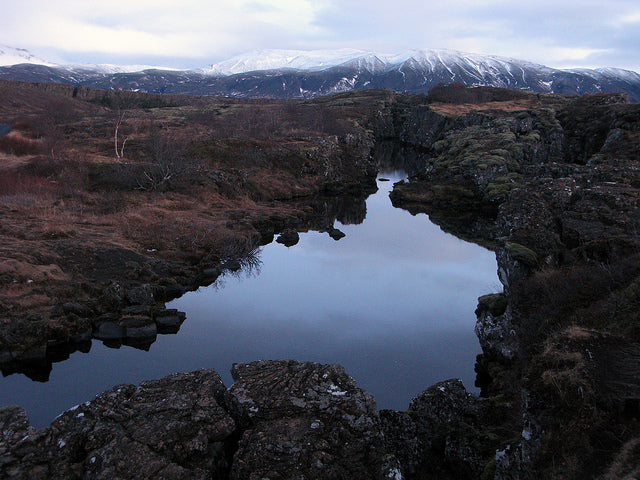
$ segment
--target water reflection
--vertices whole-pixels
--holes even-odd
[[[391,207],[388,194],[393,182],[379,182],[380,191],[367,199],[367,215],[361,225],[335,224],[346,236],[336,243],[326,233],[310,232],[301,236],[299,243],[289,248],[272,243],[261,251],[262,265],[260,275],[249,278],[224,278],[224,289],[201,289],[174,302],[171,306],[187,312],[189,320],[183,327],[183,335],[206,335],[207,345],[192,345],[230,382],[228,366],[235,362],[280,358],[341,363],[360,385],[374,394],[380,407],[405,409],[410,398],[434,382],[451,377],[461,377],[468,388],[473,388],[475,355],[480,351],[473,329],[477,296],[493,291],[497,283],[495,258],[491,252],[444,233],[423,215],[415,216]],[[400,174],[385,174],[396,181]]]
[[[380,408],[406,409],[410,398],[434,382],[451,377],[461,377],[469,389],[473,387],[475,355],[480,351],[473,329],[477,296],[493,291],[497,283],[495,259],[493,253],[444,233],[423,215],[414,216],[392,207],[387,194],[400,174],[383,174],[391,182],[378,182],[379,191],[375,195],[348,200],[319,198],[306,207],[314,214],[310,224],[299,228],[317,230],[301,234],[299,243],[289,248],[274,242],[262,248],[249,269],[224,275],[211,286],[186,295],[166,306],[188,313],[177,335],[158,335],[154,344],[144,345],[148,352],[125,345],[114,351],[100,342],[92,342],[89,353],[65,352],[51,361],[70,358],[51,369],[48,363],[46,383],[36,383],[19,374],[0,380],[0,405],[18,404],[26,408],[33,426],[46,426],[57,414],[119,383],[136,383],[180,371],[214,367],[230,385],[229,367],[235,362],[252,361],[261,358],[285,358],[342,364],[361,386],[374,394]],[[337,242],[328,233],[335,227],[347,234]]]

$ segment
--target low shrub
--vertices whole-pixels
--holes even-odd
[[[0,137],[0,152],[18,156],[31,155],[40,153],[42,149],[41,143],[35,140],[30,139],[10,134]]]
[[[48,179],[24,173],[13,171],[4,171],[0,177],[0,196],[14,196],[27,194],[33,196],[41,197],[46,196],[53,196],[58,194],[60,189],[59,185],[53,182]]]

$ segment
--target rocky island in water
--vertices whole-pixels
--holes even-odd
[[[483,350],[475,365],[480,395],[470,394],[458,380],[446,380],[425,388],[403,411],[379,410],[373,397],[357,385],[341,366],[286,360],[264,360],[232,366],[233,385],[225,386],[217,372],[205,369],[132,385],[119,385],[61,414],[46,429],[34,430],[20,405],[0,408],[0,474],[1,478],[440,479],[631,479],[640,476],[640,107],[621,94],[566,96],[487,88],[437,87],[427,95],[402,95],[376,90],[338,94],[307,101],[247,100],[110,92],[81,87],[1,81],[0,122],[5,127],[0,138],[0,363],[3,375],[19,373],[44,381],[55,364],[76,351],[86,351],[92,340],[148,348],[158,334],[178,331],[184,314],[167,308],[165,303],[251,261],[252,251],[279,236],[282,242],[295,242],[298,233],[314,229],[336,235],[326,196],[365,194],[375,187],[376,173],[386,166],[402,167],[414,174],[395,185],[390,197],[396,207],[426,214],[445,231],[495,250],[501,287],[478,299],[476,332]]]

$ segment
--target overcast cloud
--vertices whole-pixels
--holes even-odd
[[[448,2],[417,0],[226,0],[222,1],[186,0],[116,0],[90,2],[75,0],[24,0],[0,2],[0,44],[24,48],[46,59],[63,63],[145,63],[183,68],[204,66],[250,50],[275,48],[300,49],[356,48],[392,53],[412,48],[440,48],[525,59],[556,67],[619,67],[640,71],[640,4],[637,0],[575,1],[452,0]]]

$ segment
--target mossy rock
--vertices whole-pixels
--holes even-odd
[[[509,183],[491,183],[487,186],[486,195],[487,200],[493,202],[497,201],[499,202],[505,199],[507,196],[516,185]]]
[[[522,141],[527,142],[539,142],[541,139],[539,132],[533,131],[522,137],[521,138]]]
[[[495,457],[494,457],[485,466],[481,476],[481,480],[490,480],[494,479],[496,471],[496,467],[497,463]]]
[[[490,294],[479,297],[478,302],[478,309],[480,310],[484,309],[489,311],[493,317],[502,315],[505,311],[507,307],[508,303],[507,297],[501,293],[496,293],[494,294]]]
[[[520,244],[513,242],[507,242],[506,247],[508,252],[513,259],[522,263],[531,268],[536,268],[538,265],[538,258],[536,253],[530,249]]]

